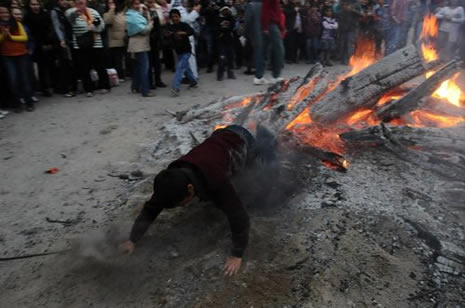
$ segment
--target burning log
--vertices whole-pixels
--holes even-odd
[[[451,77],[459,68],[461,61],[453,59],[446,64],[438,71],[404,96],[398,100],[396,100],[381,107],[376,113],[379,119],[384,122],[388,122],[418,108],[426,100],[422,100],[423,97],[431,95],[439,86],[443,81]]]
[[[317,122],[326,124],[336,122],[341,119],[345,118],[352,113],[363,108],[370,108],[374,106],[381,95],[386,92],[436,67],[440,63],[436,61],[425,62],[421,53],[415,45],[410,45],[382,59],[353,76],[347,78],[341,82],[339,86],[319,101],[310,107],[310,111],[312,119]]]
[[[432,97],[426,97],[424,103],[419,110],[429,112],[435,114],[444,116],[465,117],[465,108],[461,108],[451,104],[443,100]]]
[[[431,170],[443,177],[461,181],[465,181],[465,141],[464,126],[459,126],[451,128],[416,128],[405,126],[388,126],[382,123],[380,125],[361,130],[348,132],[339,135],[347,143],[357,144],[358,148],[365,146],[374,146],[381,145],[390,151],[402,160],[418,165]]]

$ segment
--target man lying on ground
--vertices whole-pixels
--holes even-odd
[[[224,274],[229,276],[237,273],[241,265],[243,254],[248,244],[249,230],[249,217],[246,209],[231,183],[230,178],[241,170],[252,165],[260,155],[256,145],[255,139],[249,131],[241,126],[233,125],[216,131],[201,144],[195,147],[188,153],[170,164],[167,169],[160,172],[154,179],[154,192],[150,200],[146,202],[142,211],[137,218],[132,228],[129,240],[121,244],[120,248],[122,252],[129,255],[134,252],[136,243],[144,234],[152,223],[164,208],[171,208],[179,206],[189,207],[196,196],[202,201],[212,201],[215,206],[223,211],[227,217],[231,230],[233,247],[224,267]],[[271,150],[268,146],[266,155],[269,159]],[[274,138],[268,138],[268,142],[274,142]]]

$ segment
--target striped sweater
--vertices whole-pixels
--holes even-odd
[[[85,19],[82,18],[75,8],[71,8],[66,11],[66,16],[70,22],[72,26],[73,36],[72,40],[74,49],[79,49],[76,38],[84,34],[89,30],[94,32],[94,39],[95,37],[93,48],[103,48],[103,43],[102,39],[101,34],[105,27],[104,20],[96,10],[88,8],[93,16],[93,20],[100,20],[100,25],[96,26],[92,24],[88,25]]]

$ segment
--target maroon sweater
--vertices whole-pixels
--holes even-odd
[[[167,168],[188,168],[195,188],[196,194],[202,201],[212,200],[216,207],[223,211],[227,217],[231,228],[233,247],[231,252],[234,257],[242,257],[244,251],[248,243],[249,221],[249,216],[244,206],[238,196],[230,181],[230,177],[235,174],[237,161],[242,159],[241,155],[244,151],[245,147],[245,142],[236,134],[229,131],[222,130],[214,134],[184,156],[170,164]],[[136,220],[132,229],[130,237],[131,241],[136,242],[141,238],[151,224],[165,207],[171,206],[157,202],[156,193],[155,191],[150,200],[146,202],[142,211]]]
[[[262,26],[263,31],[268,31],[269,29],[270,24],[275,24],[279,26],[281,31],[283,31],[286,29],[282,29],[281,24],[281,14],[282,10],[281,9],[279,0],[263,0],[261,20]]]

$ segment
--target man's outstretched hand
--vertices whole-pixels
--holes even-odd
[[[124,242],[119,246],[119,248],[122,254],[130,255],[134,252],[135,248],[135,243],[129,240],[128,240]]]
[[[223,270],[224,272],[224,276],[231,276],[237,273],[240,268],[242,260],[242,258],[232,256],[227,258],[227,260]]]

